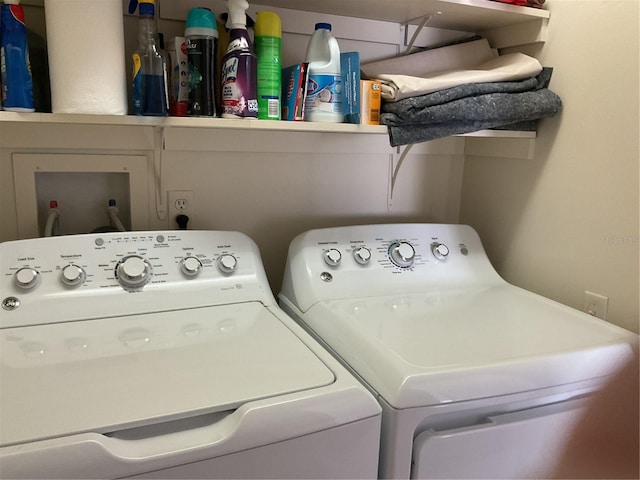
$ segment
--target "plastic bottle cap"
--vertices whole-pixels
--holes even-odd
[[[134,14],[139,7],[139,13],[143,15],[155,14],[155,0],[130,0],[129,4],[128,9],[129,14]]]
[[[139,4],[138,8],[139,14],[140,15],[148,15],[152,16],[155,15],[155,4],[146,0],[142,0]]]
[[[327,23],[316,23],[315,26],[315,30],[321,29],[325,29],[331,31],[332,29],[332,28],[331,24]]]
[[[256,36],[268,36],[280,38],[282,34],[281,31],[281,22],[280,18],[276,13],[267,11],[258,11],[254,31]]]
[[[201,8],[194,8],[189,11],[186,22],[185,36],[196,35],[204,35],[218,37],[217,25],[215,20],[214,13],[210,10],[205,8]]]

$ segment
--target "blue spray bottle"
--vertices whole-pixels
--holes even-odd
[[[4,4],[0,8],[0,65],[2,89],[2,103],[5,110],[21,112],[35,112],[33,96],[33,84],[28,49],[24,10],[19,4],[19,0],[4,0]]]
[[[129,6],[129,13],[133,14],[138,7],[139,13],[138,48],[133,55],[133,87],[132,91],[133,105],[133,113],[137,115],[160,116],[168,116],[168,96],[166,66],[166,58],[160,47],[155,18],[155,0],[139,0],[131,0]]]

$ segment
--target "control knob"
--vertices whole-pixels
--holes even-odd
[[[412,266],[415,258],[415,251],[413,247],[410,243],[406,242],[395,242],[390,246],[389,251],[390,257],[393,263],[400,267],[406,268]]]
[[[33,288],[39,283],[40,277],[40,273],[35,268],[29,267],[24,267],[16,271],[14,275],[14,280],[16,285],[20,288],[28,290]]]
[[[365,265],[368,264],[371,258],[371,252],[368,248],[364,247],[359,247],[354,250],[353,255],[356,262],[361,265]]]
[[[433,254],[436,258],[441,260],[445,260],[449,254],[449,249],[445,244],[436,242],[431,245],[431,249]]]
[[[202,265],[201,261],[197,258],[192,256],[188,256],[181,260],[181,271],[186,275],[190,277],[194,277],[198,275],[201,271]]]
[[[116,267],[116,276],[120,284],[126,288],[135,288],[144,286],[151,279],[152,269],[150,264],[143,258],[137,255],[132,255],[124,258],[120,261]]]
[[[237,261],[236,257],[230,254],[224,254],[217,258],[217,266],[220,271],[225,274],[230,274],[234,272],[237,266]]]
[[[76,287],[83,284],[86,278],[86,273],[83,268],[74,264],[68,264],[62,269],[60,277],[61,282],[65,285],[72,287]]]
[[[323,254],[324,260],[327,265],[334,267],[340,263],[341,259],[341,253],[338,249],[333,248],[325,250]]]

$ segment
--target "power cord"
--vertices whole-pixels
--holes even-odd
[[[189,221],[189,217],[187,215],[181,214],[176,217],[176,221],[178,225],[178,229],[181,230],[187,230],[187,225]]]

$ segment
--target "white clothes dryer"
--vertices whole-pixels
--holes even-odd
[[[375,477],[377,471],[381,410],[374,398],[350,373],[278,307],[271,293],[256,244],[245,235],[235,232],[170,231],[110,233],[14,241],[0,244],[0,470],[3,478],[307,478]]]
[[[619,366],[630,359],[638,336],[618,327],[505,282],[493,269],[474,230],[466,225],[390,224],[317,229],[301,234],[291,242],[279,305],[314,335],[376,395],[383,409],[379,476],[389,478],[544,478],[551,474],[569,432],[584,410],[585,402]]]

